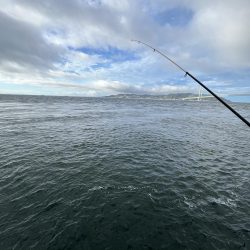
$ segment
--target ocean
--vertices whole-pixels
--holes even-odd
[[[0,249],[184,249],[250,249],[250,129],[222,105],[214,101],[177,101],[94,98],[30,96],[0,95]],[[250,121],[250,103],[233,103],[234,108]]]

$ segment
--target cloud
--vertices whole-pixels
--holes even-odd
[[[211,49],[215,55],[215,58],[221,62],[226,66],[227,65],[235,67],[250,67],[250,59],[249,55],[250,51],[250,36],[248,24],[250,20],[250,1],[232,1],[218,1],[212,5],[198,6],[192,25],[192,30],[193,34],[198,33],[201,42]]]
[[[116,93],[146,93],[189,92],[194,90],[191,80],[183,78],[182,74],[162,58],[148,49],[129,42],[132,37],[152,44],[166,53],[186,69],[194,73],[212,87],[218,90],[242,92],[246,90],[249,85],[250,53],[250,36],[248,25],[250,21],[250,2],[246,0],[211,1],[187,0],[152,0],[142,1],[123,0],[119,1],[111,0],[49,0],[45,1],[31,0],[0,0],[1,7],[0,16],[0,83],[44,85],[46,88],[55,87],[64,89],[66,95],[69,88],[79,88],[82,94],[98,95]]]
[[[53,63],[60,59],[61,48],[47,42],[42,36],[40,32],[31,25],[25,22],[21,22],[12,18],[5,14],[0,12],[0,29],[1,33],[0,40],[0,64],[2,70],[13,71],[23,71],[27,66],[30,70],[34,70],[36,71],[48,69],[54,67]]]

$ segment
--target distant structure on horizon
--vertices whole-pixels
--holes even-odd
[[[152,95],[146,94],[142,95],[138,94],[121,94],[106,96],[106,98],[127,99],[141,99],[160,100],[168,100],[172,101],[177,100],[199,100],[197,101],[206,100],[215,100],[215,98],[211,95],[203,95],[200,89],[198,96],[194,94],[190,93],[180,93],[176,94],[160,95]]]

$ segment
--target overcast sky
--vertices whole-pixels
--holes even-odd
[[[25,94],[98,96],[123,93],[152,94],[163,94],[183,92],[198,92],[198,86],[191,79],[185,78],[184,74],[163,58],[147,48],[130,41],[132,39],[138,39],[151,44],[166,53],[183,67],[220,94],[250,94],[250,0],[42,0],[0,0],[0,93]]]

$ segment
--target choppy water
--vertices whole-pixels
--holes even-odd
[[[113,100],[101,98],[31,97],[23,96],[0,96],[0,249],[167,249],[250,249],[250,129],[217,102],[176,102],[141,100]],[[250,120],[250,104],[234,104],[235,108]]]

